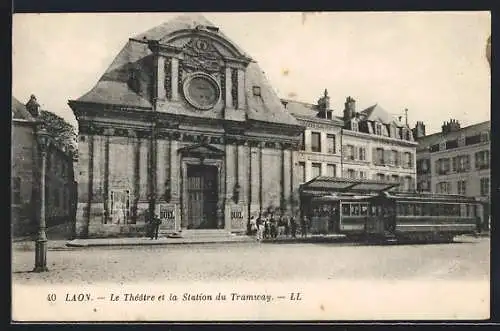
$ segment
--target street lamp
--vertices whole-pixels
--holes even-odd
[[[47,152],[49,148],[51,139],[49,134],[45,129],[41,128],[37,132],[36,138],[39,152],[40,152],[41,156],[40,187],[40,201],[39,224],[38,235],[36,240],[35,257],[35,265],[34,272],[43,272],[48,271],[47,264],[47,240],[46,231],[45,208],[45,186],[46,166]]]

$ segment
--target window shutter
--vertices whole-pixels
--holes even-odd
[[[346,160],[348,156],[347,155],[347,149],[348,151],[347,145],[343,145],[342,148],[342,157],[345,161]]]
[[[454,172],[457,171],[457,163],[458,159],[457,157],[453,157],[452,162],[452,169]]]
[[[409,153],[409,168],[412,169],[414,168],[414,163],[413,154],[411,153]]]
[[[357,148],[353,146],[352,149],[353,155],[352,155],[354,160],[357,160],[359,156],[358,153],[358,148]]]

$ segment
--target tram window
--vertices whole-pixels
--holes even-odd
[[[430,204],[430,216],[436,216],[440,215],[438,213],[437,205],[435,204]]]
[[[397,214],[400,215],[404,215],[404,211],[403,206],[401,203],[399,203],[395,206],[397,206]]]
[[[420,204],[415,204],[415,214],[413,215],[420,216],[422,215],[422,205]]]
[[[371,215],[373,216],[377,216],[377,207],[374,205],[372,205],[371,208]]]
[[[452,205],[452,212],[453,216],[460,216],[460,212],[459,205]]]
[[[359,216],[360,214],[360,208],[359,204],[352,204],[351,207],[351,215],[355,216]]]
[[[377,205],[377,215],[379,216],[383,215],[383,207],[379,205],[378,207]]]
[[[408,204],[408,215],[412,216],[415,215],[415,205],[413,204]]]
[[[366,204],[362,204],[361,207],[361,215],[366,216],[368,213],[368,206]]]
[[[425,204],[423,204],[422,211],[422,215],[425,216],[430,216],[431,214],[431,205],[427,203]]]
[[[350,205],[348,204],[342,204],[342,215],[345,216],[350,216]]]
[[[460,204],[460,216],[463,217],[467,217],[467,209],[465,204]]]

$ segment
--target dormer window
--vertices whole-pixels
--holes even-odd
[[[354,131],[359,131],[359,128],[357,120],[353,119],[352,121],[351,119],[351,130]]]
[[[489,132],[483,132],[480,134],[480,138],[481,142],[484,142],[489,141]]]
[[[397,134],[397,129],[395,125],[390,125],[390,137],[392,138],[396,138]]]
[[[382,135],[382,124],[380,123],[375,123],[375,134],[378,135]]]
[[[256,96],[261,96],[261,91],[260,86],[253,86],[253,95]]]
[[[439,150],[442,151],[446,150],[446,141],[443,141],[439,143]]]
[[[458,143],[459,147],[465,146],[465,135],[462,134],[458,139]]]

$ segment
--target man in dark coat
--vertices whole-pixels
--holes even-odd
[[[153,218],[151,221],[152,228],[151,235],[151,239],[158,239],[158,237],[159,227],[162,222],[160,218],[156,215],[155,214]]]

